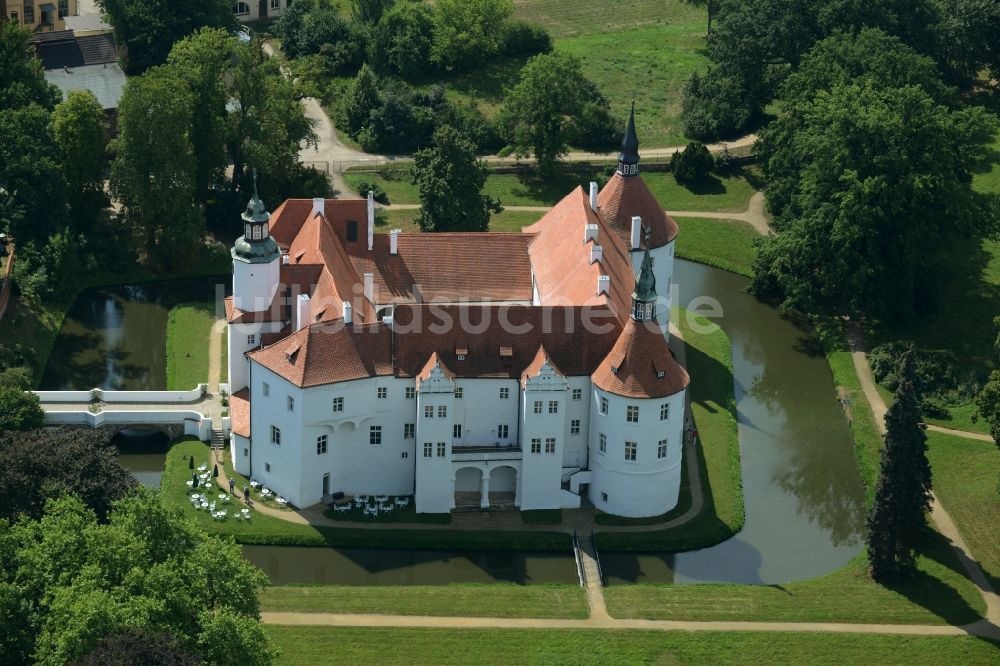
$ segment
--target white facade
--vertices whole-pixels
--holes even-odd
[[[275,19],[279,17],[288,4],[288,0],[240,0],[242,1],[232,3],[233,7],[233,11],[238,21],[245,23],[266,19]]]

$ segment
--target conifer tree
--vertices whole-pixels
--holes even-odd
[[[921,426],[920,399],[916,385],[914,351],[912,347],[901,359],[900,382],[885,418],[887,432],[881,459],[880,474],[875,491],[875,498],[866,521],[866,541],[872,578],[882,581],[893,580],[913,569],[915,562],[915,551],[926,524],[926,514],[930,508],[931,472],[926,453],[926,436]]]

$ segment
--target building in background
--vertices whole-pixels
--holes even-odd
[[[116,128],[117,108],[127,79],[117,62],[117,55],[112,35],[108,31],[78,36],[71,30],[60,31],[35,33],[33,40],[37,54],[43,64],[45,79],[61,89],[64,99],[72,90],[88,90],[94,94],[107,115],[111,132]]]
[[[291,4],[292,0],[242,0],[232,3],[234,16],[242,23],[246,23],[264,20],[272,20],[278,18],[286,7]]]
[[[3,19],[14,21],[33,32],[60,31],[65,29],[65,17],[78,15],[77,0],[0,0],[0,5],[4,6]]]

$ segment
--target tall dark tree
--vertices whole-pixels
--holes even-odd
[[[236,29],[236,20],[229,0],[97,0],[114,29],[117,42],[123,48],[126,73],[139,74],[151,67],[164,63],[173,45],[182,38],[203,27],[219,28],[229,31]]]
[[[91,91],[73,91],[56,108],[52,115],[52,130],[59,149],[59,155],[67,187],[67,195],[74,220],[78,224],[84,220],[92,220],[103,202],[103,181],[106,162],[105,152],[107,141],[107,126],[105,112]]]
[[[482,193],[488,171],[485,165],[476,160],[475,145],[455,129],[449,126],[443,126],[434,133],[432,147],[417,152],[414,157],[413,182],[417,185],[421,203],[421,212],[417,222],[423,231],[487,231],[491,213],[499,213],[502,209],[499,200]]]
[[[34,102],[51,111],[61,98],[60,90],[46,81],[41,61],[37,57],[28,31],[20,27],[16,21],[0,20],[0,110],[22,108]]]
[[[920,398],[916,383],[914,352],[911,350],[902,357],[900,372],[900,383],[885,417],[886,435],[874,500],[866,521],[866,542],[872,578],[879,581],[891,581],[913,570],[915,563],[915,551],[924,534],[927,513],[930,509],[931,471],[926,452],[926,436],[921,425]]]
[[[357,22],[373,26],[378,23],[386,12],[392,9],[395,4],[395,0],[351,0],[352,18]]]
[[[974,418],[983,418],[988,425],[990,434],[996,444],[1000,448],[1000,370],[993,370],[987,380],[974,399],[975,413]],[[1000,357],[1000,317],[996,317],[993,322],[998,331],[995,346],[996,353]]]

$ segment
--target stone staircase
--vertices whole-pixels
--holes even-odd
[[[213,427],[212,431],[211,444],[211,448],[225,448],[226,444],[226,440],[224,431],[221,428],[219,429]]]

